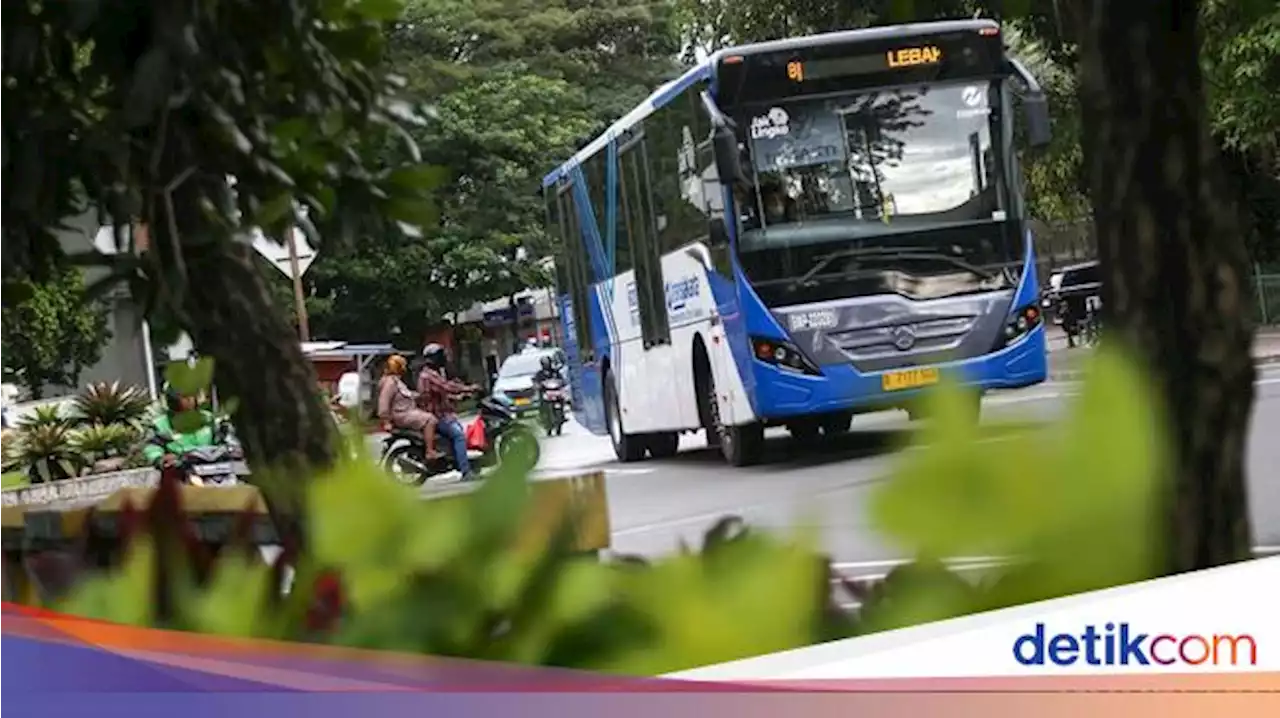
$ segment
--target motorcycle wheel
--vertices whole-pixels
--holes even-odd
[[[413,456],[413,447],[409,445],[402,445],[394,448],[384,456],[382,464],[386,470],[398,484],[413,487],[422,485],[427,480],[427,475],[416,468],[414,463],[421,463],[421,458]]]

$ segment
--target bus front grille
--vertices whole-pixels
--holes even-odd
[[[922,354],[929,355],[956,350],[975,325],[977,316],[955,316],[951,317],[906,321],[827,334],[854,363],[866,362],[896,364],[915,364]]]

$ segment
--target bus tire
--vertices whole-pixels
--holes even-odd
[[[740,467],[753,465],[759,462],[763,454],[764,434],[764,428],[762,424],[754,422],[746,425],[725,427],[721,433],[720,450],[725,459],[731,466]]]
[[[678,452],[679,444],[679,434],[676,432],[663,432],[653,434],[648,437],[648,449],[651,457],[655,459],[662,459],[674,457]]]
[[[643,460],[647,447],[640,436],[630,435],[625,434],[623,430],[617,392],[612,373],[608,371],[604,377],[606,419],[612,444],[616,455],[619,461],[628,463]]]
[[[853,417],[852,412],[838,412],[823,417],[820,423],[823,434],[828,437],[846,433],[850,430]]]
[[[820,425],[818,420],[806,417],[799,419],[787,424],[788,431],[792,439],[797,442],[803,444],[810,444],[818,440],[819,436]]]

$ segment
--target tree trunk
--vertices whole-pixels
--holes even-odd
[[[1235,199],[1227,189],[1209,132],[1198,57],[1197,4],[1194,0],[1092,1],[1081,29],[1082,144],[1087,162],[1104,286],[1104,309],[1115,338],[1146,365],[1162,403],[1172,451],[1166,508],[1167,571],[1181,573],[1250,557],[1251,533],[1247,509],[1244,457],[1253,394],[1252,333],[1249,317],[1245,233]]]
[[[315,371],[303,355],[296,334],[271,300],[264,278],[256,269],[251,247],[225,236],[226,230],[209,221],[201,211],[202,202],[226,196],[225,178],[178,168],[199,166],[198,158],[175,151],[168,158],[165,175],[175,190],[152,201],[145,215],[155,237],[148,251],[155,252],[163,270],[162,295],[177,315],[198,350],[215,361],[215,382],[223,400],[234,398],[240,405],[234,417],[237,433],[253,473],[251,480],[264,492],[280,538],[291,556],[306,544],[305,479],[315,470],[330,466],[335,458],[335,425],[321,400]]]
[[[186,252],[191,280],[186,297],[186,311],[191,321],[191,337],[202,354],[214,357],[219,393],[222,398],[236,397],[240,408],[236,415],[237,436],[243,444],[247,459],[252,463],[295,472],[329,465],[333,459],[333,422],[319,398],[319,384],[313,367],[303,354],[297,336],[272,301],[247,245],[225,242],[210,246],[207,250]]]

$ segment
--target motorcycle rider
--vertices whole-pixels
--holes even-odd
[[[456,414],[456,398],[479,391],[480,387],[448,379],[444,374],[447,357],[444,347],[436,343],[428,343],[421,352],[423,365],[418,377],[418,392],[423,408],[435,416],[438,422],[437,431],[448,440],[458,469],[462,474],[463,480],[475,479],[476,473],[469,462],[465,432]]]
[[[554,379],[562,380],[562,376],[557,368],[556,369],[550,356],[543,356],[540,362],[540,368],[533,378],[534,384],[541,384],[542,382]]]
[[[563,380],[561,373],[556,369],[550,356],[543,356],[540,362],[540,369],[534,374],[533,379],[534,385],[540,388],[544,382],[554,380]],[[543,401],[540,410],[544,421],[548,421],[550,408]]]
[[[216,420],[212,412],[200,408],[197,397],[183,394],[172,386],[165,386],[165,410],[152,422],[150,442],[143,448],[143,455],[146,460],[159,468],[167,468],[175,465],[181,456],[192,449],[212,447],[219,443]],[[203,422],[195,431],[179,432],[173,427],[173,420],[179,413],[198,411]]]
[[[425,444],[425,455],[428,460],[433,460],[441,456],[436,447],[436,436],[438,428],[437,416],[418,407],[419,396],[406,385],[403,379],[408,364],[402,355],[394,354],[387,359],[379,386],[377,411],[380,419],[396,427],[422,433]]]

